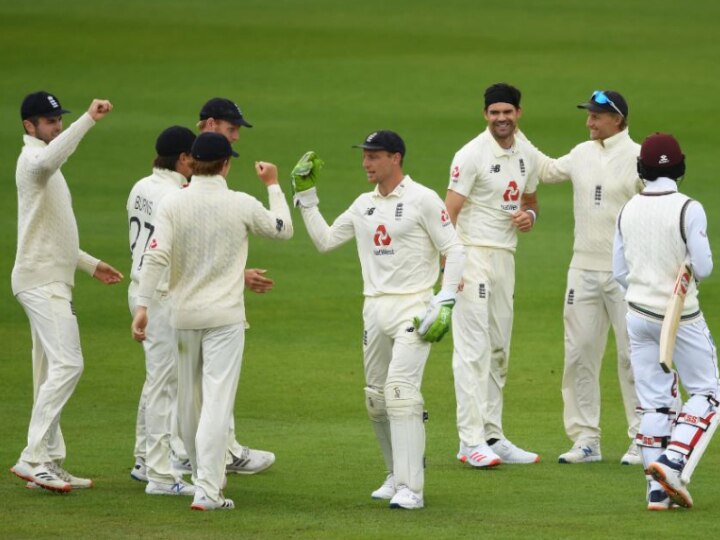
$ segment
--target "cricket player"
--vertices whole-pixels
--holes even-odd
[[[197,126],[201,133],[213,132],[224,135],[232,146],[238,139],[241,127],[252,128],[252,124],[247,121],[238,105],[229,99],[217,97],[207,101],[201,109]],[[255,474],[263,471],[273,465],[276,458],[273,452],[255,449],[242,445],[236,440],[234,415],[230,420],[230,430],[228,436],[227,472],[238,474]],[[273,280],[267,277],[265,269],[253,268],[245,268],[245,285],[254,292],[261,294],[271,291],[274,284]]]
[[[295,203],[299,208],[311,239],[320,252],[327,252],[355,238],[363,276],[365,302],[363,310],[363,344],[366,405],[388,472],[385,482],[371,494],[372,498],[388,500],[391,508],[418,509],[424,506],[423,490],[424,484],[423,458],[425,441],[421,387],[423,371],[430,351],[430,341],[438,339],[449,329],[450,313],[462,272],[464,253],[441,199],[431,190],[419,184],[402,172],[405,144],[397,133],[384,130],[371,133],[359,147],[363,149],[362,165],[374,190],[359,196],[329,227],[319,210],[314,176],[306,177],[295,173],[303,169],[305,156],[294,169]],[[433,297],[432,288],[439,277],[439,253],[447,256],[442,290]]]
[[[630,138],[628,127],[628,104],[620,93],[610,90],[593,92],[589,100],[577,106],[588,111],[586,123],[591,140],[579,144],[567,154],[555,160],[544,158],[539,173],[540,181],[548,184],[570,181],[573,187],[574,238],[573,255],[567,277],[564,311],[565,356],[562,389],[565,429],[574,446],[558,457],[559,462],[569,464],[601,461],[600,434],[600,371],[609,329],[612,324],[617,350],[617,372],[628,426],[629,448],[621,458],[621,464],[631,465],[642,463],[634,440],[639,427],[638,402],[635,391],[625,319],[627,308],[622,292],[612,275],[612,243],[617,215],[622,205],[643,188],[635,168],[640,146]]]
[[[647,186],[626,204],[618,217],[613,250],[613,275],[626,290],[628,306],[627,324],[630,341],[631,359],[642,416],[637,440],[648,477],[647,504],[648,510],[666,510],[675,505],[690,508],[693,503],[687,488],[689,477],[702,456],[717,426],[718,388],[717,351],[699,306],[697,285],[711,274],[713,263],[707,232],[707,219],[702,205],[678,191],[678,183],[685,171],[685,158],[677,141],[671,134],[656,133],[646,138],[641,147],[636,168]],[[695,279],[689,279],[673,355],[677,371],[664,372],[658,361],[660,334],[667,305],[673,292],[678,269],[688,261]],[[688,397],[677,416],[674,407],[678,394],[678,375]]]
[[[13,293],[25,311],[31,327],[34,399],[26,446],[11,471],[20,478],[48,490],[60,492],[92,487],[92,480],[74,476],[63,468],[66,449],[60,426],[62,410],[74,391],[83,370],[83,364],[78,325],[72,300],[75,272],[79,269],[106,284],[119,283],[123,276],[116,269],[79,249],[78,231],[68,186],[60,168],[75,150],[85,134],[112,110],[112,104],[106,100],[93,99],[87,112],[64,131],[62,115],[67,113],[56,96],[43,90],[26,96],[21,106],[21,117],[25,131],[23,147],[17,163],[16,182],[18,193],[18,236],[16,257],[11,279]]]
[[[289,209],[277,181],[277,168],[271,163],[257,162],[255,166],[259,178],[268,188],[270,210],[265,209],[258,200],[246,194],[229,190],[226,179],[231,166],[231,156],[237,156],[224,136],[216,133],[201,133],[192,145],[192,178],[189,186],[166,196],[159,208],[155,230],[144,256],[132,330],[134,339],[141,341],[147,338],[148,309],[169,266],[168,290],[173,324],[177,330],[179,343],[178,410],[181,437],[191,460],[195,490],[191,508],[198,510],[233,509],[233,501],[224,497],[222,492],[226,471],[225,462],[227,441],[240,372],[245,335],[244,271],[248,250],[248,236],[252,234],[274,239],[290,239],[293,232]]]
[[[146,482],[145,493],[153,495],[194,495],[194,487],[183,482],[171,464],[171,443],[177,420],[177,337],[171,322],[167,280],[167,274],[162,280],[148,307],[149,321],[143,346],[146,362],[146,377],[139,404],[136,427],[135,464],[131,473],[132,478]],[[159,135],[155,145],[157,156],[154,160],[152,174],[138,181],[132,188],[127,203],[130,248],[132,257],[131,281],[128,292],[130,311],[134,314],[144,253],[156,226],[156,220],[161,202],[165,196],[181,189],[190,178],[191,147],[196,137],[190,129],[179,126],[170,126]]]
[[[475,468],[495,467],[501,463],[533,463],[539,461],[539,455],[518,448],[505,437],[502,426],[503,392],[507,376],[513,315],[513,301],[515,277],[514,253],[517,245],[517,231],[528,232],[532,230],[538,213],[536,193],[537,179],[537,150],[523,138],[516,137],[517,123],[521,115],[520,90],[508,84],[498,83],[486,88],[484,114],[488,128],[469,142],[455,154],[451,167],[449,185],[445,201],[450,218],[457,227],[458,236],[467,249],[467,260],[463,274],[463,286],[453,311],[452,326],[454,346],[453,367],[457,405],[457,424],[460,442],[457,459]]]

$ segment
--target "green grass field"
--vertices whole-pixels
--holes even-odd
[[[276,452],[277,464],[259,476],[230,478],[226,494],[236,501],[235,512],[190,513],[189,500],[145,496],[142,485],[130,480],[136,404],[144,377],[142,350],[130,337],[125,285],[108,288],[80,274],[74,290],[87,369],[62,418],[71,471],[94,478],[96,488],[63,496],[30,489],[8,472],[24,446],[32,399],[29,331],[26,317],[9,290],[16,240],[14,165],[22,142],[18,108],[24,94],[42,88],[57,93],[73,121],[95,97],[110,98],[116,109],[89,133],[63,169],[72,193],[83,249],[129,272],[125,202],[132,184],[150,171],[156,134],[173,123],[194,126],[201,104],[214,95],[234,98],[255,127],[243,130],[229,184],[267,200],[251,166],[257,158],[277,162],[284,179],[301,153],[313,148],[326,160],[319,191],[324,215],[332,220],[367,186],[354,145],[375,128],[395,129],[407,141],[406,171],[444,196],[451,155],[484,127],[481,114],[483,88],[497,81],[511,82],[524,91],[522,129],[546,154],[558,156],[587,138],[583,113],[574,107],[599,87],[621,90],[629,102],[631,133],[638,142],[652,131],[670,131],[678,137],[688,158],[688,174],[682,189],[705,204],[713,248],[720,253],[716,146],[720,82],[717,2],[526,0],[514,2],[400,0],[352,2],[337,0],[154,1],[68,0],[64,2],[0,0],[0,279],[0,344],[0,538],[607,538],[706,537],[718,530],[720,446],[712,444],[690,486],[696,505],[692,510],[658,514],[645,511],[643,476],[639,468],[620,467],[619,459],[627,445],[610,339],[603,374],[603,463],[561,467],[555,460],[570,444],[563,431],[560,389],[563,350],[562,301],[572,242],[571,189],[566,185],[539,188],[540,217],[535,232],[522,237],[517,254],[516,312],[505,418],[506,434],[517,444],[542,453],[541,464],[476,472],[457,463],[450,339],[435,346],[426,370],[424,394],[429,413],[424,511],[391,511],[368,495],[383,479],[382,461],[364,410],[361,350],[361,277],[353,244],[325,256],[316,253],[296,212],[296,236],[288,243],[252,241],[249,265],[268,268],[277,285],[271,294],[246,298],[250,329],[236,408],[237,431],[241,442]],[[720,281],[716,274],[702,285],[701,300],[710,329],[720,333]]]

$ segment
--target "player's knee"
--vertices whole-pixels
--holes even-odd
[[[401,416],[418,415],[422,416],[424,402],[421,394],[417,386],[405,381],[388,381],[385,386],[384,392],[388,416]]]
[[[385,398],[382,392],[375,388],[369,387],[365,387],[365,395],[366,397],[365,402],[369,418],[374,422],[383,422],[387,420],[387,414]]]

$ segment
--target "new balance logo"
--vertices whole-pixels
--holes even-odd
[[[372,208],[368,208],[365,212],[365,215],[370,216],[372,216],[375,210],[375,207],[370,207]]]
[[[501,169],[501,167],[499,164],[495,164],[490,166],[490,173],[499,173]]]

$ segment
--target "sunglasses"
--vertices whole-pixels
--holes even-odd
[[[607,95],[604,91],[600,90],[595,90],[591,96],[591,100],[598,104],[603,105],[609,104],[614,110],[624,118],[624,115],[616,105]]]

